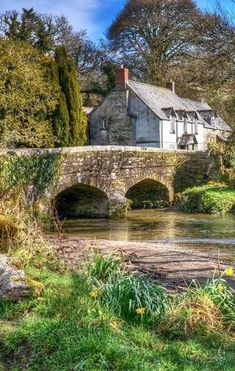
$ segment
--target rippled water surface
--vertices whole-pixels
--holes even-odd
[[[174,244],[185,247],[196,248],[205,251],[210,249],[215,253],[219,250],[221,255],[235,262],[235,215],[220,216],[201,214],[188,214],[176,211],[142,210],[130,211],[126,219],[80,219],[66,220],[64,227],[68,235],[87,237],[100,239],[121,240],[127,241],[158,242],[169,245]]]

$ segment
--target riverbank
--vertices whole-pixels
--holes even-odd
[[[100,239],[101,240],[75,237],[67,237],[59,238],[55,236],[47,236],[48,241],[52,244],[59,255],[64,261],[69,270],[77,271],[91,250],[98,249],[103,254],[119,252],[122,255],[127,269],[137,274],[143,274],[159,281],[165,285],[169,290],[182,290],[186,288],[192,280],[196,279],[201,282],[205,282],[213,273],[216,269],[222,272],[232,264],[223,260],[217,255],[211,252],[208,254],[200,251],[167,244],[161,244],[154,242],[137,242],[115,241]],[[226,278],[230,285],[235,291],[235,277]]]

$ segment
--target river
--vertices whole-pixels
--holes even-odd
[[[76,219],[66,220],[64,226],[65,231],[68,235],[100,239],[118,240],[129,241],[156,242],[167,245],[176,245],[200,250],[215,254],[219,253],[222,258],[226,258],[235,264],[235,215],[228,214],[224,216],[203,214],[187,214],[179,211],[159,210],[151,210],[134,210],[129,212],[126,218],[122,219]]]

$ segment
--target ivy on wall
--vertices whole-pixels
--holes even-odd
[[[41,155],[25,156],[11,156],[7,155],[0,157],[0,192],[1,196],[2,196],[11,190],[18,189],[24,189],[30,185],[34,185],[37,189],[37,191],[41,194],[47,189],[51,187],[55,182],[58,175],[59,170],[61,162],[61,158],[60,154],[48,154],[44,155],[40,154]]]

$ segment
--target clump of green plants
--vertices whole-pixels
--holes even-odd
[[[40,203],[45,197],[46,192],[53,187],[60,168],[61,160],[59,153],[53,154],[47,153],[39,155],[35,154],[31,156],[26,155],[16,156],[13,151],[13,154],[1,156],[0,161],[0,252],[10,255],[18,256],[23,262],[23,266],[36,266],[42,269],[61,269],[63,264],[60,261],[51,245],[43,237],[42,229],[45,218],[49,219],[49,212],[45,216],[45,211],[40,207]]]
[[[150,281],[144,277],[135,277],[131,275],[124,275],[112,282],[108,282],[104,287],[102,291],[101,298],[102,303],[113,311],[118,315],[127,320],[139,322],[149,322],[156,318],[160,317],[165,311],[167,304],[167,294],[162,285]]]
[[[186,190],[182,193],[181,202],[181,206],[185,212],[190,212],[213,213],[215,214],[218,213],[223,214],[234,211],[235,207],[235,190],[229,188],[225,185],[215,184],[210,184],[202,186],[190,188]]]
[[[114,255],[102,255],[98,252],[96,250],[88,260],[86,265],[86,269],[89,277],[94,281],[99,281],[104,282],[108,281],[113,280],[117,277],[120,276],[122,269],[121,264],[122,266],[121,257],[113,254]]]
[[[160,317],[165,310],[167,303],[167,293],[163,286],[155,282],[152,282],[144,277],[128,274],[123,268],[121,257],[116,255],[102,255],[96,251],[90,258],[85,266],[86,272],[90,281],[93,286],[89,294],[92,298],[98,298],[102,304],[117,315],[129,321],[148,323],[154,320],[154,318]]]
[[[224,319],[227,323],[230,329],[235,330],[235,296],[227,282],[223,277],[225,276],[229,277],[233,276],[234,272],[233,268],[229,266],[222,274],[218,274],[214,273],[212,278],[207,281],[205,286],[202,288],[198,288],[203,290],[207,295],[209,295],[215,305],[218,307],[222,314]]]

